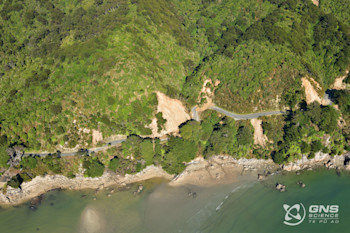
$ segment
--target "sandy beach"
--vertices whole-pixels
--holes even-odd
[[[105,172],[101,177],[95,178],[89,178],[85,177],[81,174],[77,174],[76,178],[70,179],[61,175],[47,175],[43,177],[35,177],[32,181],[21,184],[21,189],[16,189],[8,187],[6,193],[0,192],[0,205],[7,206],[18,205],[51,190],[58,189],[76,190],[89,189],[93,189],[100,190],[109,186],[117,186],[121,187],[130,184],[154,178],[162,178],[168,180],[170,186],[179,186],[188,184],[202,186],[207,186],[232,183],[236,182],[238,177],[242,175],[250,175],[258,178],[258,174],[263,179],[277,171],[284,171],[289,172],[301,170],[311,170],[316,167],[324,167],[338,169],[345,169],[349,167],[344,166],[345,156],[332,156],[318,152],[314,159],[309,160],[305,157],[295,162],[284,165],[277,165],[271,160],[245,159],[235,159],[230,156],[216,156],[206,159],[199,157],[187,164],[186,170],[177,176],[171,175],[167,173],[160,167],[152,165],[146,168],[137,174],[121,176],[111,172]]]

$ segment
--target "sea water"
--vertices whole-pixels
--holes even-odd
[[[28,203],[16,207],[4,208],[0,209],[0,233],[32,233],[36,232],[55,233],[67,233],[94,232],[105,233],[130,232],[134,233],[143,232],[161,233],[176,232],[197,232],[268,233],[299,232],[312,233],[332,232],[342,233],[349,232],[350,208],[350,175],[344,172],[338,174],[333,170],[321,170],[317,171],[304,171],[299,176],[295,173],[277,174],[264,181],[257,181],[256,177],[241,176],[236,183],[206,187],[199,187],[190,185],[178,187],[170,187],[166,181],[157,179],[143,182],[144,190],[139,194],[134,195],[134,191],[138,189],[138,183],[121,189],[111,187],[97,193],[93,190],[77,191],[53,191],[45,194],[42,202],[35,211],[31,210]],[[339,206],[337,222],[309,221],[309,207],[321,205],[325,208],[330,205],[335,205]],[[294,209],[290,211],[292,222],[299,222],[293,216],[305,217],[297,226],[286,225],[286,211],[283,205],[293,206],[295,204],[304,205],[305,213],[302,208],[298,211]],[[286,192],[281,193],[274,188],[276,183],[283,183],[286,187]],[[303,189],[297,184],[298,180],[304,182],[307,186]]]

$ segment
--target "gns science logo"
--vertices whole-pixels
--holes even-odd
[[[309,223],[339,223],[339,205],[310,205],[308,210],[309,214],[308,215]],[[303,204],[299,203],[300,204],[295,204],[291,206],[287,204],[283,204],[283,209],[286,211],[283,223],[290,226],[295,226],[301,224],[305,219],[307,215],[306,210]]]

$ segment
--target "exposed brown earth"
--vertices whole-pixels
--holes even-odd
[[[308,78],[304,77],[300,80],[302,80],[302,86],[304,87],[305,91],[306,100],[307,104],[309,104],[315,101],[319,102],[321,105],[322,100],[318,94],[318,93],[314,87],[315,85],[319,90],[320,88],[320,87],[318,83],[314,80],[312,78]],[[310,80],[312,80],[314,85],[311,84]]]
[[[262,125],[262,120],[256,119],[251,119],[251,123],[254,128],[254,144],[259,144],[257,145],[265,146],[266,144],[266,137],[263,133],[263,129],[261,123]]]
[[[159,134],[158,132],[157,123],[156,119],[153,119],[151,124],[149,126],[152,130],[152,136],[154,137],[158,137],[171,133],[175,133],[179,130],[178,126],[187,121],[191,119],[191,118],[188,113],[187,114],[186,108],[180,100],[174,99],[171,98],[160,92],[157,92],[157,97],[158,101],[157,112],[162,112],[164,120],[166,118],[165,129],[166,130],[162,130]]]

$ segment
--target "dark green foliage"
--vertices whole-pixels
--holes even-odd
[[[61,113],[62,109],[62,106],[60,105],[52,105],[50,108],[53,114],[56,114],[54,115]]]
[[[317,140],[318,141],[313,141],[311,144],[311,152],[319,152],[323,147],[322,143],[321,142]]]
[[[328,14],[331,13],[337,17],[339,21],[343,22],[345,24],[350,25],[350,3],[349,1],[337,0],[321,0],[320,3],[319,7],[326,13]]]
[[[238,145],[237,142],[237,128],[235,125],[235,121],[232,119],[223,119],[225,120],[224,124],[218,124],[214,126],[214,130],[209,138],[207,147],[205,153],[206,157],[207,156],[222,154],[226,154],[233,155],[237,150]]]
[[[114,158],[110,160],[109,167],[110,170],[115,172],[117,168],[119,163],[119,159],[118,158]]]
[[[23,181],[22,177],[18,174],[17,175],[12,177],[10,181],[7,182],[7,185],[12,187],[15,188],[19,188]]]
[[[280,151],[273,153],[272,157],[274,162],[278,164],[282,164],[286,159],[286,153],[285,155],[284,151]]]
[[[340,109],[345,116],[348,115],[349,117],[350,113],[350,91],[348,90],[343,90],[339,91],[335,91],[333,96]]]
[[[325,131],[326,133],[330,133],[334,132],[337,128],[337,121],[339,117],[339,114],[333,107],[329,106],[320,106],[318,103],[314,102],[314,103],[309,106],[308,106],[306,114],[310,117],[311,121],[319,127],[319,129]]]
[[[83,162],[83,166],[85,170],[85,175],[89,177],[101,177],[104,172],[105,167],[103,163],[102,163],[97,159],[89,159],[91,160],[86,160]]]
[[[114,105],[115,103],[115,98],[111,97],[109,97],[108,96],[107,101],[109,105]]]
[[[156,116],[157,122],[157,128],[159,133],[162,129],[165,129],[165,126],[166,120],[167,119],[163,118],[162,112],[158,112],[155,116]]]
[[[342,81],[345,82],[343,83],[350,84],[350,72],[345,79]]]
[[[300,146],[301,150],[301,153],[306,154],[307,154],[311,151],[311,147],[310,144],[304,141],[302,141]]]
[[[308,159],[313,159],[315,156],[315,152],[312,151],[308,156]]]
[[[246,126],[241,126],[238,130],[237,136],[238,144],[245,145],[254,143],[253,142],[253,132],[251,128],[252,127]]]
[[[136,165],[136,172],[140,172],[142,169],[142,164],[139,162],[137,162]]]
[[[285,120],[283,116],[271,116],[267,118],[263,118],[262,126],[264,134],[266,135],[268,139],[274,141],[272,142],[276,143],[282,140],[284,131],[283,130],[285,124]]]

